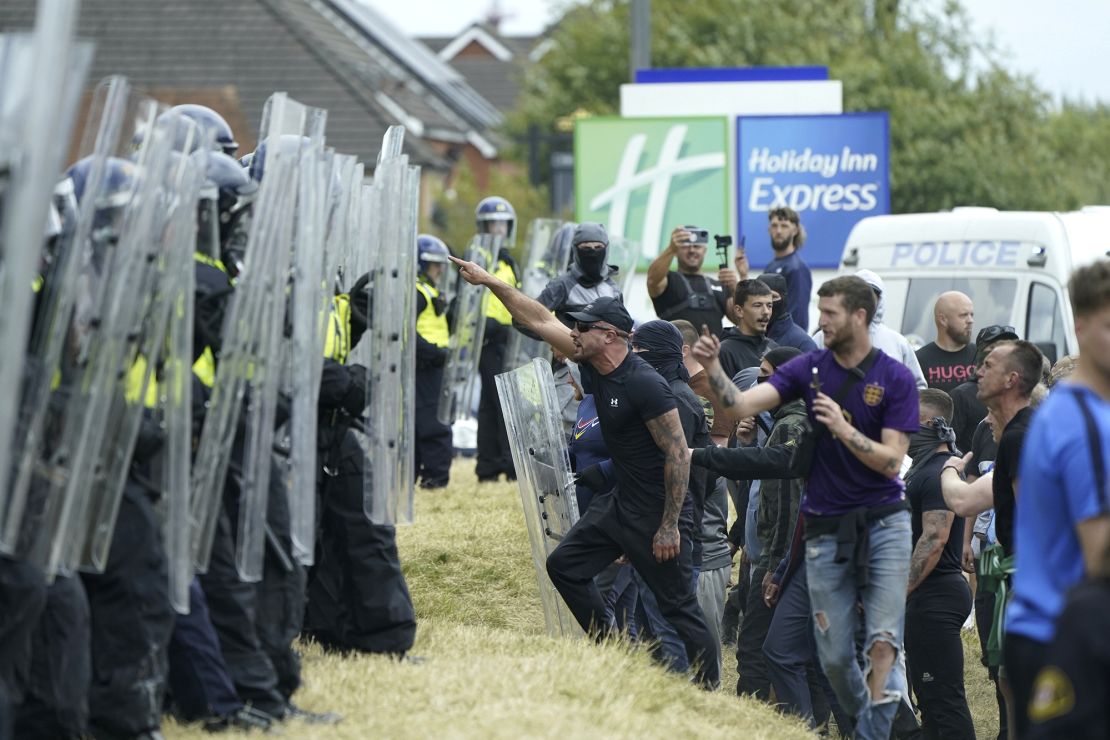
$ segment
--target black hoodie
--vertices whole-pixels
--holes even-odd
[[[778,346],[775,342],[764,335],[752,336],[742,334],[738,328],[730,327],[725,329],[722,335],[720,351],[720,362],[727,377],[732,377],[742,369],[759,366],[764,354],[769,350]]]

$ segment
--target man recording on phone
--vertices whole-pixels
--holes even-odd
[[[735,270],[728,266],[728,237],[720,237],[721,247],[715,250],[718,267],[717,279],[702,274],[701,270],[711,248],[709,231],[692,225],[674,229],[667,247],[650,264],[647,274],[647,286],[657,317],[669,321],[680,319],[688,321],[696,327],[707,326],[714,335],[720,337],[723,330],[722,318],[727,315],[727,303],[739,279],[747,276],[748,266],[742,245],[735,250]],[[676,259],[678,270],[670,271],[671,263]]]

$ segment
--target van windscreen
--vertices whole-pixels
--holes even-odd
[[[943,292],[958,291],[970,296],[974,307],[974,333],[980,328],[996,324],[1006,325],[1012,323],[1012,311],[1015,299],[1017,283],[1016,279],[996,278],[910,278],[905,307],[903,313],[901,332],[915,347],[927,344],[935,339],[934,306],[936,300]]]

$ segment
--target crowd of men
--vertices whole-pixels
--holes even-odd
[[[581,517],[547,559],[547,573],[584,631],[599,638],[617,632],[652,641],[661,663],[711,690],[719,685],[721,647],[736,645],[739,694],[762,698],[822,729],[832,717],[842,737],[976,737],[964,683],[963,630],[974,622],[999,707],[999,738],[1107,737],[1107,643],[1097,607],[1110,598],[1110,494],[1105,481],[1110,399],[1110,261],[1079,268],[1069,284],[1079,353],[1052,364],[1011,326],[989,325],[974,336],[974,302],[956,290],[935,298],[936,339],[914,352],[907,339],[882,323],[883,281],[871,271],[833,278],[817,288],[818,344],[795,322],[809,311],[808,273],[797,252],[802,231],[797,214],[782,208],[769,214],[778,271],[750,279],[743,248],[711,278],[701,272],[709,248],[702,229],[680,226],[647,273],[648,290],[660,319],[637,323],[616,294],[594,294],[574,311],[537,302],[472,262],[453,258],[464,281],[490,289],[519,326],[541,337],[578,369],[580,405],[568,436]],[[727,590],[732,555],[741,555],[740,583]],[[592,239],[605,244],[601,225],[582,224]],[[728,495],[738,515],[726,531]]]

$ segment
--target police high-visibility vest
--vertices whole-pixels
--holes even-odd
[[[124,378],[125,390],[125,400],[130,404],[134,404],[142,398],[143,403],[146,408],[156,408],[158,399],[158,392],[157,381],[153,373],[150,374],[144,396],[143,382],[147,369],[147,359],[141,354],[136,357]]]
[[[437,314],[435,308],[435,301],[440,295],[438,290],[433,286],[418,280],[416,285],[417,291],[422,294],[426,302],[426,306],[417,317],[416,328],[417,333],[425,340],[438,347],[447,347],[449,343],[449,331],[446,313]]]
[[[216,369],[216,365],[214,355],[210,347],[206,347],[194,363],[192,367],[193,373],[206,388],[213,388],[214,384]]]
[[[333,297],[333,306],[328,322],[324,353],[325,358],[331,359],[344,365],[351,350],[350,299],[349,294],[341,294]]]
[[[500,300],[490,292],[487,297],[486,316],[495,320],[499,323],[507,326],[512,324],[512,317],[508,310]],[[511,264],[501,259],[494,274],[495,277],[514,287],[519,288],[520,284]]]

